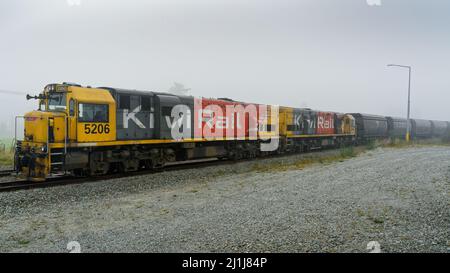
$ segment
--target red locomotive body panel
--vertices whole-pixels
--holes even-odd
[[[331,112],[318,112],[317,115],[317,125],[316,132],[318,135],[329,134],[335,134],[335,113]]]
[[[258,121],[259,115],[259,107],[255,104],[246,104],[238,102],[216,99],[206,99],[196,99],[195,104],[195,113],[194,118],[195,136],[210,139],[221,139],[225,138],[230,139],[240,139],[247,138],[250,136],[257,136]]]

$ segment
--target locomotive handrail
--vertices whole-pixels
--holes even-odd
[[[50,145],[51,141],[50,143],[50,119],[51,118],[47,117],[47,153],[48,157],[47,158],[49,166],[51,166],[52,155]],[[64,116],[64,151],[63,156],[64,154],[64,158],[62,161],[63,166],[65,162],[65,157],[67,153],[67,130],[68,132],[67,123],[67,116]],[[53,131],[53,136],[54,138],[52,143],[56,143],[55,140],[55,132]],[[59,116],[52,116],[53,120],[56,118],[62,118]],[[55,123],[53,121],[53,130],[54,130]]]
[[[14,141],[18,140],[17,139],[17,119],[20,118],[24,118],[24,116],[15,116],[15,128],[14,132],[15,130],[14,134],[15,132],[14,137]]]
[[[67,153],[68,127],[68,117],[67,115],[63,117],[56,116],[51,118],[64,118],[64,131],[65,129],[64,136],[64,155],[68,154]],[[15,116],[14,134],[13,145],[14,149],[16,147],[17,143],[18,133],[17,135],[18,123],[18,119],[20,118],[24,119],[26,117],[22,115],[20,116]],[[47,152],[48,154],[50,151],[50,144],[55,142],[50,142],[50,117],[46,117],[47,123],[47,138],[46,142]],[[13,167],[16,168],[16,162],[14,161]],[[16,154],[16,150],[15,149],[14,155]]]
[[[47,150],[47,154],[50,154],[50,145],[49,147],[50,141],[50,124],[48,116],[47,119],[47,145],[46,143]],[[48,158],[50,158],[49,156]]]
[[[17,148],[16,150],[17,140],[17,122],[18,118],[25,118],[25,116],[15,116],[14,134],[13,144],[14,150],[14,156],[13,165],[13,169],[16,170],[16,159],[15,161],[16,156]]]
[[[67,154],[67,148],[68,132],[68,117],[67,115],[63,117],[59,116],[52,117],[55,118],[64,118],[64,155]],[[55,143],[57,142],[52,142]]]

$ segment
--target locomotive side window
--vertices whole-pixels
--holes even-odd
[[[296,127],[298,126],[295,125],[287,125],[287,130],[290,131],[296,131]]]
[[[147,96],[142,96],[141,99],[141,110],[144,111],[151,111],[151,97]]]
[[[173,107],[169,107],[165,106],[166,107],[162,107],[162,115],[165,116],[171,116],[172,108]]]
[[[72,99],[70,99],[69,104],[69,115],[73,117],[75,113],[74,104],[74,100]]]
[[[128,95],[119,95],[119,109],[128,109],[129,111],[130,107],[130,96]]]
[[[78,121],[83,122],[108,122],[108,105],[102,104],[92,104],[80,103],[79,106],[79,112]]]

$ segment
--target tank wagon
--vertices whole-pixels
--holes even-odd
[[[388,127],[389,135],[392,138],[404,138],[407,132],[407,120],[403,118],[393,117],[386,117],[388,123]]]
[[[411,119],[411,138],[418,138],[445,137],[447,128],[447,123],[438,121],[427,120]],[[387,117],[388,121],[390,136],[394,138],[402,138],[406,135],[407,127],[407,119],[402,118]]]
[[[38,109],[25,114],[23,140],[16,140],[15,169],[20,175],[34,181],[42,181],[54,175],[69,174],[80,176],[105,174],[109,172],[127,172],[147,168],[160,168],[169,162],[206,158],[232,159],[251,158],[272,154],[307,151],[313,149],[351,145],[377,138],[400,137],[404,135],[406,121],[401,119],[356,113],[348,114],[289,107],[240,102],[229,99],[196,98],[191,96],[181,96],[168,93],[122,89],[107,87],[92,88],[68,83],[47,85],[39,96],[27,97],[39,100]],[[450,136],[450,123],[412,120],[413,137]]]
[[[391,138],[404,138],[407,131],[407,120],[403,118],[393,117],[387,117],[371,115],[355,113],[350,114],[355,117],[357,130],[357,137],[358,141],[362,142],[375,139],[388,137]],[[449,129],[448,124],[450,122],[418,119],[410,119],[411,131],[411,137],[416,139],[431,138],[446,138]]]
[[[448,122],[444,121],[436,121],[432,120],[431,122],[432,126],[432,137],[438,138],[442,138],[446,136],[448,131]]]
[[[414,138],[428,138],[432,137],[433,133],[433,126],[432,121],[428,120],[418,119],[412,119],[411,122],[412,127],[411,132],[411,136]]]
[[[450,140],[450,122],[447,122],[447,131],[445,139]]]
[[[388,120],[386,117],[374,115],[365,114],[357,113],[350,113],[355,118],[357,131],[357,137],[359,142],[363,142],[379,138],[385,138],[389,136],[388,124]]]

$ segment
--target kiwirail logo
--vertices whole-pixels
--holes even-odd
[[[252,140],[260,142],[260,150],[264,152],[268,152],[277,150],[279,146],[279,130],[278,122],[270,122],[273,121],[278,121],[279,113],[279,107],[271,105],[264,105],[233,103],[226,103],[219,105],[206,102],[201,99],[194,99],[194,107],[180,104],[172,107],[170,115],[165,116],[165,120],[171,131],[171,135],[172,139],[179,141],[192,138],[197,139],[205,139],[209,141],[234,140]]]
[[[381,0],[366,0],[366,3],[370,6],[381,6],[382,4]]]

